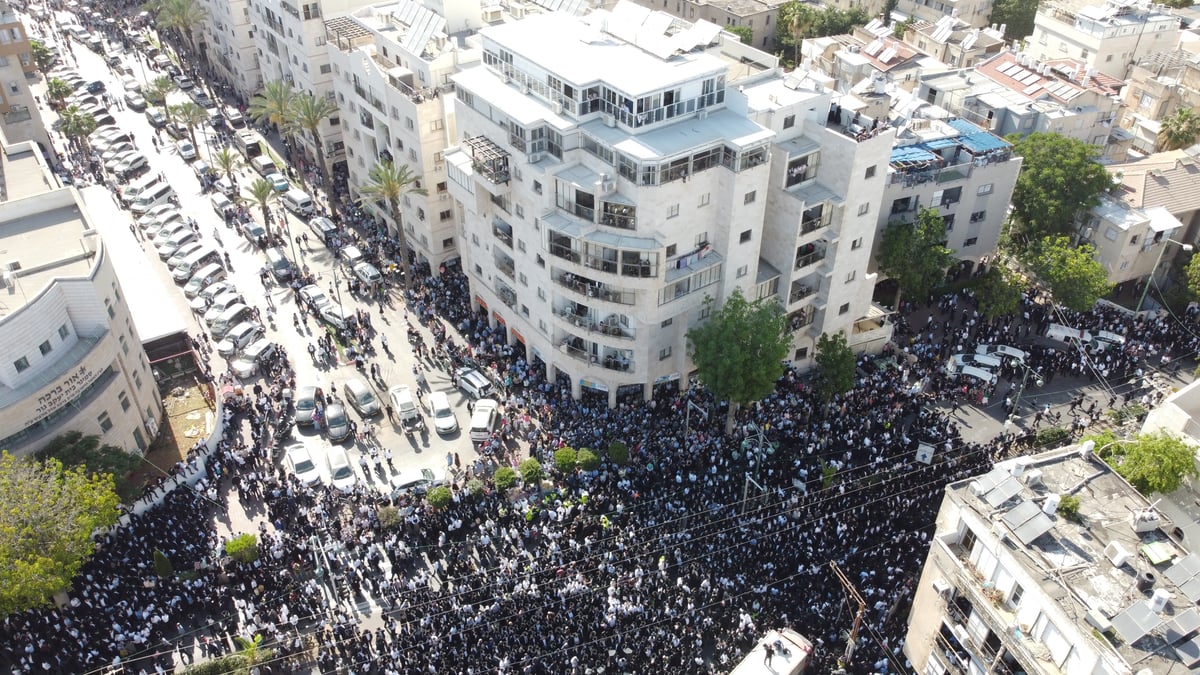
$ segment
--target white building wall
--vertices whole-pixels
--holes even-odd
[[[209,50],[209,59],[240,94],[248,98],[261,88],[262,82],[259,70],[258,57],[254,36],[256,26],[252,16],[248,0],[201,0],[208,14],[208,18],[203,27]]]
[[[1101,26],[1081,18],[1072,12],[1044,3],[1036,14],[1034,33],[1026,42],[1025,50],[1038,60],[1065,58],[1078,59],[1100,72],[1119,79],[1125,79],[1130,66],[1144,55],[1156,52],[1173,50],[1180,40],[1179,18],[1157,13],[1142,16],[1141,21],[1120,20],[1112,25]]]

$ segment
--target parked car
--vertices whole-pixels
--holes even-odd
[[[180,157],[186,161],[191,161],[196,159],[197,155],[195,147],[189,140],[181,140],[176,143],[177,151]]]
[[[189,303],[190,308],[195,312],[203,315],[213,303],[215,298],[228,293],[232,293],[237,297],[237,293],[235,288],[232,283],[226,280],[220,280],[203,289]]]
[[[263,333],[263,326],[250,322],[243,322],[232,328],[218,344],[217,349],[218,354],[227,358],[231,357],[261,337]]]
[[[428,394],[428,404],[435,429],[439,435],[447,435],[456,432],[459,427],[454,411],[445,392],[438,391]]]
[[[269,182],[271,183],[275,192],[279,193],[286,192],[290,189],[290,185],[287,179],[280,173],[271,173],[264,177]]]
[[[340,490],[347,491],[352,490],[357,481],[357,477],[349,460],[345,449],[338,446],[331,446],[327,454],[332,486]]]
[[[447,484],[443,469],[434,470],[427,468],[414,468],[404,467],[398,473],[391,477],[390,482],[393,490],[392,497],[410,493],[420,495],[427,493],[431,488]]]
[[[320,310],[320,308],[332,302],[320,286],[312,284],[302,287],[299,292],[301,299],[311,310],[315,312]]]
[[[299,480],[307,485],[313,485],[320,481],[320,473],[306,446],[300,442],[295,442],[287,447],[285,452],[288,465]]]
[[[314,386],[304,386],[297,389],[293,401],[293,405],[295,412],[294,418],[296,424],[304,426],[313,424],[316,407],[316,400],[317,388]]]
[[[185,75],[177,75],[172,78],[181,91],[187,91],[195,86],[195,82]]]
[[[126,105],[130,110],[139,111],[145,110],[147,106],[147,101],[140,93],[134,92],[126,92],[124,98]]]
[[[345,408],[340,404],[333,404],[326,407],[325,422],[325,432],[328,438],[332,442],[339,442],[343,441],[350,435],[349,420]]]

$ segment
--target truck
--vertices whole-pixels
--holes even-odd
[[[813,649],[812,643],[800,634],[790,629],[770,630],[737,667],[730,671],[730,675],[800,675],[808,666]],[[772,650],[769,663],[766,663],[767,647]]]
[[[264,142],[260,135],[247,129],[242,129],[237,132],[234,137],[234,144],[245,157],[249,161],[264,154]]]

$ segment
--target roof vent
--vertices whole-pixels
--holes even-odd
[[[11,272],[15,272],[21,269],[21,263],[17,260],[10,260],[5,263],[5,270]]]

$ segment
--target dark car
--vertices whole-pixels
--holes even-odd
[[[86,86],[86,90],[90,93],[96,94],[97,93],[104,92],[106,89],[106,85],[101,81],[98,80],[90,82]]]

